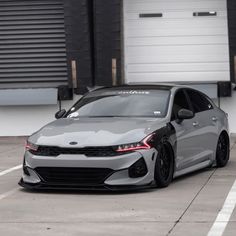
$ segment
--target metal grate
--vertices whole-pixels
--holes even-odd
[[[69,184],[88,185],[92,185],[103,184],[103,183],[107,177],[113,173],[113,169],[103,168],[75,168],[53,167],[39,167],[34,170],[39,174],[39,175],[42,179],[45,182],[49,184]]]
[[[64,6],[61,0],[54,1],[52,0],[33,0],[29,1],[25,0],[0,0],[0,88],[15,88],[34,87],[58,87],[58,85],[67,85],[68,83],[66,51],[64,17]]]

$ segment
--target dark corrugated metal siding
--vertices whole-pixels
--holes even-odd
[[[0,0],[0,88],[49,87],[55,87],[68,84],[67,62],[66,53],[65,32],[64,19],[64,8],[63,1],[57,0],[33,0],[29,1],[15,0]]]
[[[229,31],[229,38],[230,56],[230,68],[231,78],[231,82],[235,83],[236,82],[236,78],[235,63],[236,63],[234,58],[236,57],[236,1],[234,0],[228,0],[228,13]]]

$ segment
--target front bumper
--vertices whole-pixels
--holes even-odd
[[[65,184],[67,185],[59,185],[55,184],[51,185],[44,183],[41,182],[37,184],[33,184],[24,182],[23,178],[21,178],[18,184],[22,187],[23,187],[30,190],[72,190],[91,191],[128,191],[141,190],[148,189],[155,186],[155,182],[153,182],[153,181],[145,185],[123,185],[117,186],[102,184],[104,185],[91,186],[71,185]]]
[[[19,183],[23,187],[30,189],[69,189],[92,190],[132,190],[150,187],[154,181],[154,173],[155,161],[157,153],[155,149],[151,149],[149,150],[144,150],[114,157],[87,157],[83,155],[61,155],[57,157],[48,157],[36,156],[26,151],[24,159],[24,173],[22,178]],[[111,171],[102,182],[95,182],[97,183],[79,181],[79,183],[73,182],[73,183],[61,181],[50,181],[42,177],[37,170],[41,168],[54,168],[58,169],[63,168],[71,169],[75,168],[82,169],[100,168],[102,169],[109,168]],[[144,176],[138,177],[131,176],[129,169],[142,159],[145,163],[147,170],[146,174]]]

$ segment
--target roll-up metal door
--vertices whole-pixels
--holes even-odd
[[[227,9],[227,0],[154,0],[124,0],[124,21],[125,69],[126,82],[203,82],[230,81],[228,32]]]
[[[63,1],[59,0],[0,0],[0,88],[14,88],[57,87],[60,85],[68,85],[67,65],[65,36],[64,15],[64,8]]]

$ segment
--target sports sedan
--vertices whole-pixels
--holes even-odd
[[[50,189],[54,188],[59,189],[65,188],[76,189],[94,189],[127,190],[152,186],[165,187],[169,185],[173,178],[204,168],[213,166],[224,167],[229,159],[229,139],[227,114],[216,106],[205,94],[190,88],[182,86],[162,85],[125,85],[123,86],[98,89],[83,96],[69,111],[61,110],[56,115],[57,120],[47,125],[29,137],[26,146],[23,167],[23,175],[19,184],[25,188],[34,189]]]

